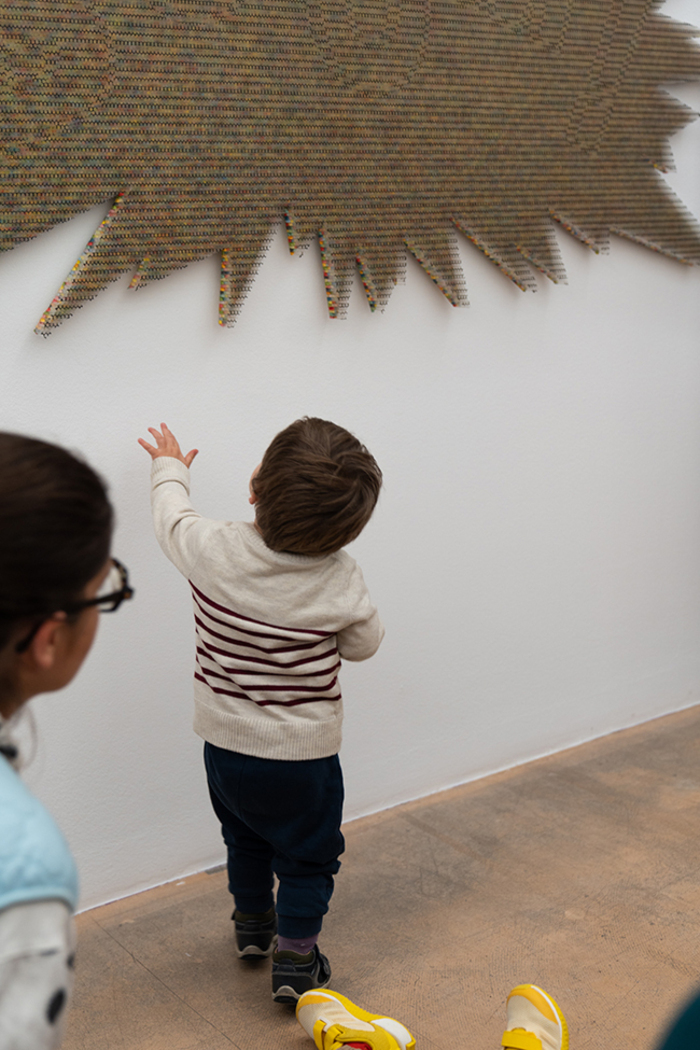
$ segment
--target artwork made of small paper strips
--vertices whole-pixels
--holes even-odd
[[[658,173],[671,165],[668,137],[695,116],[663,87],[700,78],[700,53],[692,29],[663,16],[655,0],[160,0],[0,0],[0,244],[5,250],[101,202],[111,207],[38,325],[44,335],[121,273],[132,272],[134,289],[216,251],[221,255],[220,322],[230,325],[238,311],[275,225],[284,220],[291,252],[318,241],[330,316],[342,316],[357,267],[371,308],[385,304],[411,253],[454,305],[467,301],[456,248],[460,231],[522,289],[536,287],[535,268],[557,282],[565,276],[553,232],[553,219],[595,251],[606,248],[611,232],[688,263],[700,262],[699,226]]]

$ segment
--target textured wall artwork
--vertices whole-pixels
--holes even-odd
[[[371,308],[385,304],[411,251],[452,304],[466,301],[456,244],[459,230],[524,290],[535,285],[534,267],[557,282],[564,274],[553,233],[553,219],[594,250],[604,249],[612,232],[687,262],[700,262],[700,234],[694,220],[658,174],[670,164],[668,137],[694,117],[661,86],[700,77],[700,55],[691,30],[663,16],[656,0],[162,0],[0,0],[0,246],[9,248],[101,202],[112,207],[38,325],[44,334],[125,270],[132,272],[135,288],[216,251],[221,255],[220,322],[232,323],[275,225],[284,220],[291,252],[318,241],[330,315],[342,315],[357,267]]]

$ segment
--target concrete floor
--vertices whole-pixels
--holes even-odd
[[[527,980],[541,985],[557,999],[569,1022],[572,1050],[652,1050],[668,1018],[700,981],[700,871],[698,842],[700,708],[695,708],[346,826],[347,850],[320,944],[333,965],[332,987],[371,1010],[395,1015],[414,1032],[419,1050],[497,1050],[503,1029],[503,1000],[512,986]],[[312,1045],[294,1019],[293,1009],[272,1003],[268,959],[252,963],[235,959],[225,872],[205,873],[80,915],[77,984],[64,1050],[311,1050]]]

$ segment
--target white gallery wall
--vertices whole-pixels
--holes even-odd
[[[33,334],[34,325],[106,211],[97,208],[0,258],[0,425],[80,449],[109,481],[119,520],[113,552],[129,566],[137,598],[102,622],[94,650],[76,681],[63,693],[35,700],[36,754],[25,776],[65,829],[82,871],[84,908],[222,862],[224,851],[207,796],[199,739],[192,733],[193,626],[187,585],[158,549],[150,524],[149,460],[136,440],[165,420],[185,446],[202,450],[192,469],[194,504],[209,517],[248,518],[247,479],[274,433],[302,414],[320,415],[346,425],[369,446],[385,472],[385,486],[375,517],[352,548],[386,623],[386,641],[371,662],[344,666],[346,816],[357,817],[700,702],[700,268],[689,268],[619,238],[599,257],[557,230],[569,284],[556,286],[541,278],[537,294],[520,292],[466,241],[460,248],[471,306],[454,310],[414,262],[383,313],[370,314],[358,279],[346,321],[327,318],[319,253],[290,258],[282,231],[278,231],[234,329],[217,325],[218,263],[213,257],[135,293],[124,276],[45,340]],[[696,216],[700,216],[700,121],[672,139],[678,171],[667,180]],[[695,0],[674,0],[664,10],[700,26]],[[673,92],[700,110],[700,87],[680,87]]]

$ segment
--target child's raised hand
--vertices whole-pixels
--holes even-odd
[[[183,463],[189,468],[192,462],[198,453],[198,449],[192,449],[184,457],[177,440],[165,423],[161,423],[161,430],[154,428],[147,428],[156,441],[155,447],[139,437],[138,443],[148,452],[152,459],[165,456],[177,459]]]

